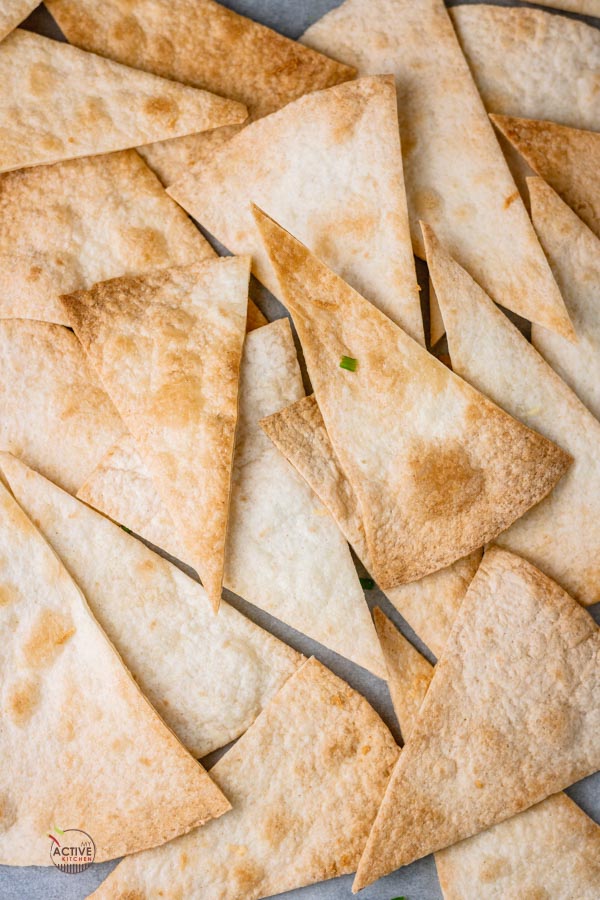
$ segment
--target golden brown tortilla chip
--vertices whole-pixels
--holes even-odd
[[[554,582],[524,560],[496,547],[488,551],[467,593],[411,734],[394,771],[358,869],[353,889],[358,890],[392,870],[477,833],[529,807],[600,768],[600,630],[590,615]]]
[[[466,384],[316,258],[304,245],[254,206],[256,221],[280,282],[281,291],[294,318],[319,406],[336,455],[358,499],[371,563],[371,574],[384,591],[441,569],[485,544],[549,492],[568,467],[571,459],[555,445],[520,424]]]
[[[146,460],[157,489],[170,512],[213,606],[217,609],[221,597],[237,409],[239,372],[245,330],[250,259],[241,257],[227,257],[135,277],[118,278],[62,298],[78,338]]]
[[[0,41],[7,35],[29,15],[38,4],[37,0],[3,0],[0,4]]]
[[[161,844],[227,811],[231,807],[223,794],[155,713],[92,616],[84,598],[62,564],[9,493],[0,484],[0,544],[3,563],[0,610],[2,705],[0,784],[1,811],[0,862],[5,865],[51,865],[49,832],[57,828],[81,828],[93,838],[98,862]]]
[[[312,658],[289,680],[242,738],[211,770],[212,777],[232,799],[234,809],[223,817],[218,827],[203,828],[156,851],[137,854],[123,861],[92,896],[95,900],[158,895],[239,900],[254,900],[354,871],[399,750],[385,725],[361,695]]]

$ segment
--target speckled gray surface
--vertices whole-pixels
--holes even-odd
[[[369,673],[274,619],[269,615],[227,592],[228,600],[255,621],[306,655],[314,655],[367,697],[398,738],[398,728],[393,712],[387,686]],[[66,875],[53,868],[13,868],[0,866],[0,900],[84,900],[104,879],[117,863],[113,862],[95,866],[80,875]],[[329,10],[339,5],[342,0],[221,0],[224,4],[293,38],[299,37],[307,27]],[[441,895],[432,858],[428,857],[384,878],[359,894],[365,900],[393,900],[400,897],[410,900],[439,900]],[[279,895],[287,900],[348,900],[353,896],[351,890],[352,877],[348,876]],[[573,786],[568,792],[595,821],[600,821],[600,773]],[[410,629],[378,590],[367,592],[367,600],[370,606],[380,605],[402,630],[420,649],[425,650]],[[40,7],[27,20],[26,27],[55,38],[62,36],[47,11]],[[258,284],[253,283],[253,295],[270,319],[277,318],[285,312],[279,303]],[[491,0],[499,5],[535,5],[507,0]],[[222,754],[221,750],[203,762],[209,767]],[[449,6],[478,0],[446,0]],[[424,268],[419,266],[419,279],[424,287]],[[40,773],[52,762],[40,760]],[[600,622],[600,605],[593,610],[596,620]],[[598,20],[586,18],[590,24],[598,24]],[[203,900],[201,895],[185,900]],[[41,777],[38,773],[32,772],[31,778]]]

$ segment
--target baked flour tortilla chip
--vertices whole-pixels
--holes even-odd
[[[289,322],[283,318],[247,336],[242,360],[238,417],[224,585],[283,622],[384,678],[385,668],[377,638],[348,547],[340,531],[312,491],[284,459],[261,430],[259,421],[305,395]],[[107,455],[77,494],[80,498],[179,559],[188,560],[174,525],[153,484],[147,468],[131,437],[126,436]]]
[[[46,4],[70,43],[127,65],[224,96],[245,104],[252,119],[267,115],[306,93],[353,78],[353,70],[211,0],[137,0],[133,9],[130,0],[106,0],[99,6],[96,0],[51,0]],[[208,153],[238,130],[240,126],[225,126],[219,129],[146,146],[140,151],[165,184],[172,183],[192,166],[208,159]]]
[[[359,503],[351,484],[346,477],[331,444],[315,396],[303,398],[262,420],[261,427],[286,458],[298,471],[325,505],[359,558],[370,572],[371,565]],[[468,556],[415,582],[386,590],[386,595],[408,623],[438,657],[449,634],[455,615],[481,559],[481,550],[476,550]]]
[[[0,171],[5,171],[120,150],[163,139],[202,131],[224,125],[242,123],[248,115],[244,105],[118,63],[28,31],[17,29],[0,43],[0,81],[3,87],[0,99]]]
[[[541,243],[551,265],[580,338],[576,347],[539,326],[532,327],[532,342],[535,347],[596,417],[600,420],[600,240],[541,178],[531,178],[529,184],[533,221]]]
[[[154,708],[194,756],[200,758],[240,736],[302,661],[302,657],[224,602],[218,617],[212,614],[201,586],[114,523],[65,492],[9,454],[0,454],[0,466],[18,503],[37,526],[84,593],[93,612]]]
[[[92,472],[112,445],[125,434],[125,428],[115,408],[95,376],[75,335],[64,326],[28,320],[0,320],[0,450],[12,451],[32,466],[70,492],[74,492]]]
[[[556,373],[463,269],[442,248],[430,229],[426,229],[429,268],[444,317],[454,370],[509,413],[563,447],[573,458],[573,464],[552,493],[496,539],[497,543],[527,558],[555,580],[582,604],[589,605],[600,601],[598,504],[600,495],[600,424]]]
[[[600,130],[600,105],[597,100],[600,87],[600,31],[584,22],[539,9],[522,7],[503,7],[483,4],[453,6],[450,12],[460,42],[488,112],[502,115],[554,121],[574,128]]]
[[[479,832],[518,813],[600,768],[600,630],[590,615],[549,578],[521,558],[495,547],[487,552],[466,595],[420,711],[388,787],[357,872],[355,891],[393,870]]]
[[[444,900],[491,900],[500,896],[517,897],[559,897],[565,895],[590,900],[596,900],[600,881],[600,828],[564,793],[551,796],[537,805],[474,836],[436,853],[435,861]],[[413,727],[434,670],[424,657],[411,645],[378,608],[374,613],[389,673],[389,688],[401,730],[406,739]]]
[[[214,608],[218,609],[221,596],[237,411],[239,373],[245,330],[250,260],[246,257],[227,257],[138,276],[124,277],[97,284],[90,291],[73,293],[62,298],[75,331],[96,371],[140,448],[161,497],[168,508]]]
[[[360,75],[393,72],[396,80],[399,121],[413,252],[424,259],[424,247],[419,226],[421,218],[431,223],[457,259],[470,270],[495,301],[566,336],[574,336],[564,305],[493,131],[442,0],[346,0],[307,30],[302,40],[313,48],[331,53],[356,67]],[[302,240],[293,222],[278,217],[278,210],[254,197],[255,202]],[[325,262],[329,262],[318,248],[311,247]]]
[[[58,299],[60,294],[91,287],[94,283],[123,274],[137,275],[157,268],[191,263],[216,254],[186,215],[167,195],[156,177],[134,150],[120,152],[0,175],[0,317],[32,318],[63,324],[70,324]]]
[[[93,895],[93,899],[156,896],[162,891],[165,896],[201,897],[205,900],[254,900],[352,872],[356,866],[399,750],[388,730],[364,698],[313,658],[291,677],[238,743],[211,769],[211,777],[232,800],[233,810],[215,824],[201,829],[158,850],[130,856],[119,865]]]
[[[0,864],[50,866],[50,833],[58,826],[84,829],[94,840],[98,862],[161,844],[227,811],[231,807],[223,794],[155,713],[92,616],[85,599],[55,554],[5,488],[0,485],[0,542],[2,558],[0,629],[3,649],[1,666],[2,712],[0,787],[2,826],[0,833]]]
[[[171,196],[234,253],[250,253],[253,258],[253,274],[276,295],[279,286],[251,215],[250,203],[255,202],[305,242],[325,262],[414,337],[423,342],[423,327],[407,215],[393,78],[373,77],[350,82],[302,97],[276,113],[251,124],[224,146],[209,164],[168,188]]]
[[[0,41],[7,35],[29,15],[38,4],[37,0],[2,0],[0,7]]]
[[[570,465],[570,458],[558,447],[513,419],[455,375],[316,258],[308,249],[255,206],[256,221],[280,282],[282,295],[294,318],[314,390],[335,453],[359,501],[373,577],[384,591],[436,571],[484,545],[548,493]]]

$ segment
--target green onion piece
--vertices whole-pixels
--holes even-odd
[[[130,529],[123,525],[121,525],[121,527],[126,533],[131,534],[133,533]]]
[[[371,578],[362,577],[358,580],[360,580],[361,587],[365,590],[372,590],[375,586],[375,581]],[[402,898],[394,898],[394,900],[402,900]]]
[[[342,355],[340,362],[340,367],[346,370],[353,372],[357,370],[358,361],[354,358]]]

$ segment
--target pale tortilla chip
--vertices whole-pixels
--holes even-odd
[[[246,105],[252,119],[267,115],[306,93],[353,78],[354,70],[305,47],[262,25],[210,0],[137,0],[133,9],[129,0],[104,0],[100,6],[96,0],[51,0],[46,5],[71,43],[128,65],[236,100]],[[240,129],[236,126],[227,126],[224,137],[215,132],[192,135],[147,146],[141,152],[165,184],[171,183],[205,160],[217,144]]]
[[[152,705],[193,755],[200,758],[241,735],[303,660],[300,655],[225,603],[217,617],[210,612],[203,587],[119,527],[65,492],[9,454],[0,454],[0,466],[16,499],[49,542],[84,593],[93,612]]]
[[[268,289],[277,294],[278,284],[251,215],[250,202],[256,202],[296,234],[337,272],[419,341],[423,342],[423,327],[407,215],[393,78],[373,77],[347,83],[305,96],[270,116],[251,124],[224,146],[209,165],[168,188],[172,197],[233,252],[253,255],[253,272]]]
[[[221,598],[232,465],[237,414],[239,372],[245,331],[250,260],[246,257],[227,257],[134,277],[124,277],[97,284],[89,291],[65,295],[62,299],[77,336],[145,458],[159,493],[171,514],[193,564],[215,609]]]
[[[0,5],[0,41],[7,35],[29,15],[38,4],[38,0],[1,0]]]
[[[211,775],[232,800],[233,808],[216,828],[214,823],[158,850],[132,856],[122,862],[93,895],[94,899],[121,897],[145,897],[159,894],[234,900],[255,900],[354,871],[399,750],[385,725],[361,695],[312,658],[289,680],[238,743],[211,769]]]
[[[0,863],[11,865],[51,865],[49,833],[57,827],[84,829],[95,842],[97,862],[161,844],[227,811],[231,807],[223,794],[153,711],[92,616],[83,596],[61,563],[5,488],[0,485],[0,543],[3,562],[1,583],[0,628],[2,644],[2,715],[0,781],[1,814]],[[49,760],[48,766],[40,767],[41,759]]]
[[[541,243],[551,265],[580,338],[576,346],[538,326],[532,327],[532,343],[547,361],[596,417],[600,420],[600,240],[541,178],[533,178],[529,181],[533,221]]]
[[[496,539],[499,544],[525,557],[551,576],[580,602],[587,605],[600,601],[600,529],[598,525],[600,510],[600,424],[560,378],[474,281],[441,247],[430,230],[426,230],[429,266],[444,317],[454,370],[508,412],[557,443],[572,455],[574,461],[566,475],[548,497]]]
[[[386,672],[379,644],[348,547],[335,523],[314,494],[262,432],[258,421],[305,395],[289,322],[284,318],[247,336],[241,368],[240,399],[224,584],[244,598],[317,641],[384,678]],[[109,452],[77,496],[185,562],[188,557],[132,438],[127,437]]]
[[[600,31],[580,21],[539,9],[476,4],[452,7],[450,13],[462,47],[487,110],[491,113],[537,119],[546,119],[576,128],[600,130]]]
[[[203,131],[225,125],[243,122],[247,116],[246,107],[236,102],[132,68],[22,29],[17,29],[0,43],[0,82],[3,86],[0,98],[0,172],[126,149],[159,140]]]
[[[513,118],[491,115],[492,121],[524,158],[533,171],[543,178],[600,238],[600,182],[598,175],[600,168],[600,133],[565,127],[552,122]]]
[[[371,574],[384,591],[441,569],[485,544],[549,492],[571,461],[559,447],[521,425],[465,383],[317,259],[308,249],[255,206],[254,214],[279,279],[284,299],[294,318],[319,406],[336,455],[358,498],[371,565]],[[346,356],[357,361],[356,371],[346,371],[340,364]]]
[[[58,298],[60,294],[91,287],[94,283],[123,274],[138,274],[171,265],[180,265],[215,256],[214,251],[185,214],[167,195],[158,180],[134,150],[77,160],[7,174],[0,176],[0,317],[20,317],[69,324]]]
[[[358,890],[392,870],[477,833],[529,807],[600,768],[600,630],[590,615],[556,584],[524,560],[495,547],[487,552],[464,600],[416,722],[394,772],[358,869],[353,889]]]
[[[325,50],[355,66],[361,75],[393,72],[396,79],[399,121],[413,251],[424,259],[424,247],[419,225],[421,218],[432,224],[456,257],[497,302],[572,339],[574,335],[564,305],[512,177],[504,159],[442,0],[347,0],[308,29],[302,40],[316,49]],[[256,203],[304,241],[303,233],[294,229],[294,222],[278,216],[279,210],[253,197]],[[317,248],[311,247],[325,262],[329,261]]]
[[[345,537],[365,566],[370,572],[371,566],[359,504],[355,493],[344,473],[330,441],[315,396],[311,395],[296,402],[261,421],[261,427],[283,454],[294,466],[329,510]],[[437,657],[445,644],[458,608],[481,559],[481,550],[476,550],[467,557],[456,562],[415,582],[387,590],[385,595]]]
[[[93,471],[108,450],[126,431],[116,410],[91,369],[78,341],[72,332],[60,325],[16,319],[0,321],[0,450],[12,451],[32,466],[70,492],[74,492]]]

